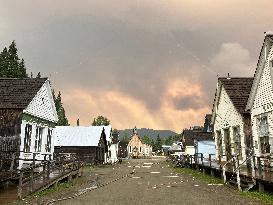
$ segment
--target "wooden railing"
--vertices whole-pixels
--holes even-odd
[[[53,184],[66,177],[70,178],[74,175],[80,174],[80,170],[82,166],[81,162],[76,161],[75,158],[67,160],[61,157],[56,160],[47,160],[47,157],[51,157],[44,154],[44,160],[39,160],[35,159],[35,153],[34,153],[32,162],[29,167],[21,169],[19,172],[18,196],[20,198],[21,198],[36,191],[41,190]]]

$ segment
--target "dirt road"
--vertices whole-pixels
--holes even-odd
[[[98,177],[98,184],[107,184],[107,185],[100,187],[75,198],[55,203],[55,204],[74,205],[82,204],[109,205],[127,205],[131,204],[136,205],[140,204],[143,205],[151,205],[155,204],[160,205],[182,204],[189,205],[204,205],[227,205],[234,204],[239,205],[262,204],[262,203],[239,195],[236,191],[230,189],[222,185],[209,185],[206,183],[199,181],[188,175],[173,173],[173,169],[166,164],[163,159],[156,159],[142,160],[131,160],[121,165],[116,165],[116,168],[111,167],[105,168],[100,172],[96,173]],[[127,177],[121,178],[128,173],[133,172],[133,168],[135,172]],[[115,177],[120,180],[114,181]]]

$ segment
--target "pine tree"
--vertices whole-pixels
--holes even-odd
[[[65,113],[65,109],[63,108],[61,96],[60,90],[57,97],[55,97],[55,94],[53,90],[53,98],[55,102],[55,105],[58,116],[58,120],[59,118],[57,125],[62,126],[67,126],[69,125],[68,120]]]
[[[13,41],[7,50],[6,46],[0,54],[0,77],[20,78],[24,78],[28,77],[26,71],[26,69],[24,59],[20,60],[20,59],[18,56],[18,50],[17,50],[15,41]]]

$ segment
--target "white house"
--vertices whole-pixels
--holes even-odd
[[[273,85],[272,87],[273,79],[273,34],[267,33],[266,32],[264,41],[261,50],[256,69],[254,79],[249,98],[247,103],[246,110],[251,112],[253,140],[253,144],[255,148],[255,154],[259,156],[260,155],[268,155],[273,153]]]
[[[238,155],[241,160],[246,159],[246,153],[248,153],[249,149],[247,142],[251,141],[252,137],[251,134],[250,113],[245,111],[245,109],[253,80],[253,78],[229,78],[218,78],[217,87],[214,102],[212,115],[213,133],[215,139],[216,153],[217,158],[223,161],[227,161],[232,158],[233,155]]]
[[[7,152],[16,154],[21,160],[14,166],[21,168],[28,165],[35,156],[35,160],[42,160],[46,157],[47,160],[54,157],[53,156],[54,127],[58,120],[56,109],[49,80],[46,78],[27,78],[23,79],[9,78],[0,78],[0,153]]]

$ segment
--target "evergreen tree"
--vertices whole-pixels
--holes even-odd
[[[0,54],[0,77],[20,78],[24,78],[28,77],[26,71],[26,69],[24,59],[20,60],[20,59],[18,56],[18,50],[17,50],[15,41],[13,41],[7,50],[6,46]]]
[[[162,141],[159,135],[158,134],[155,142],[155,150],[157,151],[162,149]]]
[[[57,97],[56,98],[55,94],[53,90],[53,98],[55,102],[55,105],[58,116],[58,120],[59,118],[57,125],[62,126],[67,126],[69,125],[68,120],[66,116],[65,111],[63,107],[61,96],[60,90]]]
[[[112,133],[113,138],[112,141],[114,144],[118,143],[119,139],[119,133],[117,129],[114,129]]]
[[[148,135],[144,135],[143,138],[143,142],[148,145],[151,145],[151,140],[149,136]]]

